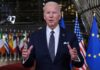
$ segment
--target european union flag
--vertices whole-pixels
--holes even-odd
[[[100,42],[98,32],[98,28],[96,20],[96,18],[94,15],[92,25],[91,27],[90,34],[88,42],[87,53],[86,57],[87,63],[89,67],[90,70],[100,70]]]
[[[64,22],[64,18],[62,17],[60,21],[60,26],[65,29],[66,27]]]

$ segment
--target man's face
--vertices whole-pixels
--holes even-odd
[[[58,5],[54,4],[49,4],[45,6],[44,11],[44,19],[49,27],[52,28],[52,29],[56,27],[59,22],[59,21],[61,17],[61,15],[60,10]]]

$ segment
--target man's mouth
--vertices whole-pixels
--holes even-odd
[[[55,20],[49,20],[50,24],[51,23]]]

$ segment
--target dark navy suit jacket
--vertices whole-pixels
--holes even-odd
[[[34,59],[36,62],[36,69],[34,70],[70,70],[70,63],[75,66],[77,67],[81,67],[82,66],[84,62],[83,58],[80,53],[79,51],[79,47],[77,39],[74,33],[68,32],[62,28],[60,26],[60,33],[58,46],[57,53],[55,57],[54,61],[52,61],[50,56],[47,44],[46,35],[46,27],[43,28],[33,33],[30,38],[29,46],[32,45],[34,46],[31,52],[29,59],[23,64],[25,67],[29,67],[33,65]],[[67,42],[69,42],[71,46],[76,48],[78,51],[78,57],[79,57],[81,61],[79,62],[75,61],[71,61],[71,56],[70,58],[69,50],[67,46]]]

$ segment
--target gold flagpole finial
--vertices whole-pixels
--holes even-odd
[[[76,17],[78,17],[78,12],[76,10]]]
[[[61,15],[63,18],[63,14],[64,14],[62,10]]]
[[[93,14],[94,17],[96,15],[96,11],[94,11]]]

